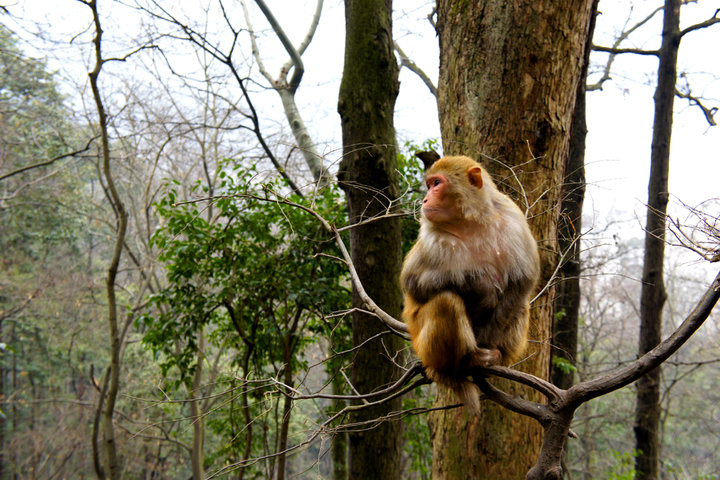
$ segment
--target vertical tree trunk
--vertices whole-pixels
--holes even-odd
[[[579,312],[581,294],[579,280],[581,270],[580,255],[580,237],[582,226],[582,213],[585,191],[585,169],[584,164],[587,129],[586,120],[586,82],[598,1],[593,0],[589,30],[586,40],[581,78],[577,85],[576,100],[571,124],[569,149],[561,195],[560,215],[558,225],[558,248],[564,256],[559,272],[560,280],[557,284],[553,333],[551,382],[565,390],[573,384],[574,373],[561,365],[556,364],[556,359],[563,359],[576,367]]]
[[[103,474],[112,480],[120,478],[121,472],[115,440],[113,419],[116,400],[119,390],[119,379],[121,340],[118,324],[117,303],[115,285],[128,224],[128,214],[117,189],[112,175],[107,116],[99,89],[98,79],[105,60],[102,55],[102,31],[96,0],[89,0],[87,4],[92,12],[95,31],[94,43],[95,63],[94,68],[89,74],[90,84],[98,115],[98,125],[101,134],[102,156],[102,172],[116,217],[116,234],[113,253],[106,279],[106,288],[108,303],[108,323],[111,351],[108,375],[108,387],[104,402],[99,401],[99,406],[103,405],[102,418],[103,443],[107,471]]]
[[[204,471],[204,451],[205,429],[205,418],[201,403],[204,396],[202,387],[203,371],[203,365],[205,350],[204,333],[202,327],[196,336],[197,342],[196,367],[191,384],[188,389],[188,399],[190,403],[190,414],[192,419],[193,431],[193,436],[191,456],[191,461],[193,476],[193,480],[204,480],[205,476]]]
[[[292,409],[291,391],[282,397],[283,404],[278,446],[278,464],[276,479],[283,480],[286,478],[287,463],[287,454],[285,452],[288,447],[288,440]],[[296,342],[296,337],[293,333],[294,327],[285,334],[283,349],[283,361],[284,365],[283,380],[284,384],[291,388],[294,387],[293,372],[293,360],[294,346]],[[302,314],[302,309],[298,309],[294,319],[294,325],[296,326]]]
[[[345,0],[346,33],[345,60],[338,105],[343,130],[343,159],[339,167],[338,179],[346,194],[350,223],[355,223],[384,212],[389,202],[397,196],[395,133],[393,123],[394,105],[398,90],[397,70],[392,41],[392,2],[388,0]],[[367,293],[391,315],[400,316],[402,301],[399,286],[399,273],[402,261],[400,222],[396,219],[387,219],[350,230],[350,241],[353,261]],[[377,318],[358,312],[353,312],[353,344],[357,345],[374,338],[355,352],[352,375],[353,386],[361,393],[370,392],[397,377],[398,372],[391,358],[400,349],[400,342],[391,334],[377,336],[386,329]],[[349,479],[381,478],[386,479],[400,478],[401,429],[399,424],[388,421],[364,426],[349,434]],[[352,420],[358,422],[381,417],[400,408],[399,399],[373,409],[360,411]],[[355,307],[362,307],[361,299],[355,294],[353,300]]]
[[[676,68],[680,38],[679,22],[681,0],[665,0],[662,39],[660,51],[657,84],[654,99],[655,108],[651,154],[650,177],[648,187],[648,201],[640,312],[639,355],[645,354],[661,341],[662,325],[662,312],[666,296],[663,278],[666,217],[668,198],[668,181],[674,98],[677,76]],[[637,456],[635,466],[637,479],[658,479],[659,449],[658,429],[660,416],[660,367],[638,381],[634,431],[636,439]]]
[[[346,432],[338,432],[332,438],[331,450],[332,464],[332,480],[348,480],[348,437]],[[339,375],[334,375],[332,382],[332,393],[340,396],[343,392],[342,377]],[[340,400],[336,399],[332,401],[332,410],[335,412],[339,411],[346,406],[345,400]]]
[[[440,43],[440,72],[438,99],[444,154],[466,154],[481,160],[495,176],[501,189],[507,192],[523,207],[531,206],[531,226],[539,243],[542,265],[542,284],[549,279],[557,263],[557,221],[560,192],[568,151],[570,126],[588,33],[592,0],[557,2],[550,0],[475,1],[439,0],[437,26]],[[434,438],[433,477],[446,479],[483,478],[523,478],[534,463],[542,440],[542,431],[535,421],[483,402],[481,416],[469,418],[460,410],[438,412],[432,418]],[[544,378],[548,378],[553,310],[551,289],[532,305],[530,358],[518,367]],[[447,402],[447,394],[441,391],[439,402]]]

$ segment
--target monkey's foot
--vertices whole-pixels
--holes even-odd
[[[468,364],[468,368],[477,367],[489,367],[501,363],[502,355],[498,348],[488,348],[478,347],[470,356]]]

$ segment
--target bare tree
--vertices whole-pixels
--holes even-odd
[[[108,120],[98,82],[103,65],[108,61],[102,54],[102,28],[96,0],[90,0],[84,3],[91,9],[95,36],[93,41],[95,66],[89,75],[91,87],[98,115],[98,126],[100,130],[102,150],[102,173],[117,220],[114,253],[108,269],[106,285],[108,304],[108,322],[111,352],[111,359],[104,379],[103,390],[98,409],[102,408],[102,428],[106,467],[105,471],[101,470],[96,462],[96,472],[100,478],[120,479],[121,469],[118,459],[113,420],[116,401],[119,389],[119,381],[121,342],[116,295],[116,280],[128,224],[128,215],[115,183],[112,173],[109,135],[108,134]]]
[[[657,84],[654,96],[655,111],[654,116],[645,236],[645,255],[643,264],[642,285],[640,305],[640,327],[638,351],[641,356],[654,348],[660,341],[662,333],[662,316],[666,295],[664,279],[665,236],[667,216],[670,152],[670,143],[672,132],[674,99],[677,94],[677,65],[678,53],[682,37],[690,32],[719,23],[718,10],[712,18],[680,30],[680,16],[681,0],[666,0],[662,9],[663,13],[662,43],[659,50],[625,49],[618,46],[632,32],[650,20],[660,9],[656,9],[640,22],[620,35],[613,47],[607,48],[595,46],[595,50],[610,53],[605,72],[598,85],[610,78],[610,67],[615,56],[627,53],[656,56],[659,61],[657,73]],[[660,395],[660,384],[661,370],[657,368],[638,380],[635,421],[636,453],[635,468],[638,479],[658,479],[659,453],[659,426],[661,414]],[[712,114],[701,102],[690,95],[688,86],[687,93],[681,95],[700,107],[711,125],[715,123]]]
[[[295,100],[295,94],[301,82],[304,72],[304,65],[301,57],[313,38],[322,12],[323,0],[318,0],[309,29],[304,39],[296,49],[264,0],[255,0],[278,37],[290,58],[282,67],[277,78],[273,78],[264,65],[258,46],[256,36],[253,30],[245,1],[241,1],[244,11],[252,46],[252,50],[260,71],[280,97],[284,108],[285,114],[299,148],[315,180],[321,187],[327,184],[331,176],[306,127]],[[291,70],[293,75],[288,79]]]

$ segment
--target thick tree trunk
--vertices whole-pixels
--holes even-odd
[[[580,238],[582,226],[582,213],[585,191],[585,169],[584,164],[587,129],[586,120],[586,81],[597,9],[598,0],[593,0],[589,30],[585,45],[583,69],[578,84],[570,134],[570,143],[561,196],[560,215],[558,225],[558,249],[564,257],[560,268],[555,300],[555,311],[553,328],[551,382],[565,390],[573,384],[574,372],[568,370],[568,364],[576,366],[579,312],[581,294],[579,280],[581,270],[580,255]],[[556,359],[562,359],[567,362],[556,363]]]
[[[438,93],[441,129],[445,154],[466,154],[481,160],[495,176],[500,187],[507,192],[523,207],[530,205],[531,226],[540,246],[542,266],[541,286],[549,279],[557,263],[557,223],[560,192],[568,152],[569,136],[577,84],[581,79],[584,50],[588,33],[592,0],[575,0],[567,2],[518,0],[500,2],[491,0],[474,1],[439,0],[437,25],[440,42],[440,75]],[[542,439],[542,431],[535,421],[502,409],[484,401],[481,416],[468,418],[461,410],[438,412],[432,418],[434,441],[433,478],[523,478],[535,462]],[[530,358],[518,367],[548,379],[553,306],[551,289],[532,305]],[[439,402],[449,404],[446,392],[440,391]],[[510,391],[520,391],[503,384]]]
[[[664,21],[659,59],[658,80],[654,98],[655,108],[651,154],[651,163],[648,190],[648,201],[640,312],[639,355],[645,354],[661,341],[662,327],[662,312],[666,296],[663,278],[666,217],[668,198],[668,183],[673,111],[677,73],[676,69],[680,37],[679,23],[681,0],[666,0],[664,8]],[[660,417],[660,367],[638,381],[634,431],[636,439],[636,479],[658,479],[659,449],[658,429]]]
[[[345,61],[338,106],[342,122],[344,151],[337,178],[346,194],[350,222],[355,223],[384,212],[390,201],[397,197],[395,133],[393,123],[394,105],[398,90],[397,65],[393,52],[391,20],[392,5],[390,0],[345,0],[346,30]],[[402,259],[400,222],[395,218],[374,222],[350,231],[350,242],[353,261],[366,291],[380,307],[399,318],[402,303],[399,285],[399,273]],[[352,375],[353,386],[362,394],[372,391],[396,378],[398,373],[392,358],[402,345],[392,334],[378,335],[388,331],[377,318],[356,311],[353,315],[353,342],[356,346],[372,338],[355,352]],[[385,421],[360,427],[349,435],[349,479],[381,478],[386,479],[400,478],[401,430],[399,423]],[[358,412],[352,420],[358,422],[379,418],[400,408],[399,399],[378,407]],[[355,307],[364,307],[356,293],[353,300]]]

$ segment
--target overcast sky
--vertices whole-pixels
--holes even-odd
[[[589,184],[585,210],[592,221],[625,220],[641,235],[649,167],[656,58],[629,54],[617,57],[612,81],[606,83],[603,91],[589,92],[588,99],[587,175]],[[336,110],[339,83],[342,72],[344,41],[344,9],[342,0],[327,0],[316,36],[303,58],[306,72],[296,98],[308,127],[328,159],[338,161],[340,156],[341,136],[339,117]],[[672,195],[692,205],[720,195],[720,127],[710,127],[698,108],[689,106],[686,100],[676,99],[670,180]],[[694,32],[682,39],[678,72],[687,73],[693,94],[707,98],[707,106],[720,104],[720,56],[717,51],[720,40],[720,23],[712,27]],[[394,36],[406,53],[436,82],[438,69],[438,39],[426,18],[434,3],[428,0],[395,1]],[[396,128],[401,143],[407,140],[418,143],[428,138],[439,138],[439,128],[434,98],[417,76],[404,68],[400,75],[401,87],[396,107]],[[81,31],[90,20],[87,7],[74,0],[22,0],[9,7],[13,14],[46,23],[46,33],[58,38]],[[601,0],[595,43],[608,46],[626,25],[632,25],[660,5],[660,1]],[[314,1],[266,0],[280,23],[296,43],[303,38],[314,10]],[[287,57],[256,6],[249,1],[255,29],[261,33],[260,48],[268,69],[275,74]],[[114,34],[131,36],[139,24],[132,11],[115,2],[100,1],[101,12],[112,9],[113,20],[106,23],[106,37]],[[650,49],[659,48],[662,18],[660,14],[635,33],[623,46]],[[683,28],[711,17],[718,5],[715,0],[701,0],[696,4],[683,5],[681,18]],[[269,90],[262,98],[264,121],[280,122],[284,121],[280,99]],[[594,53],[592,59],[595,66],[605,61],[606,54]],[[62,60],[55,63],[58,69],[70,69],[72,64]],[[79,70],[70,74],[83,80],[86,73]],[[181,1],[178,11],[184,10],[189,3]],[[59,48],[73,49],[67,42]],[[59,60],[68,53],[57,52]]]

